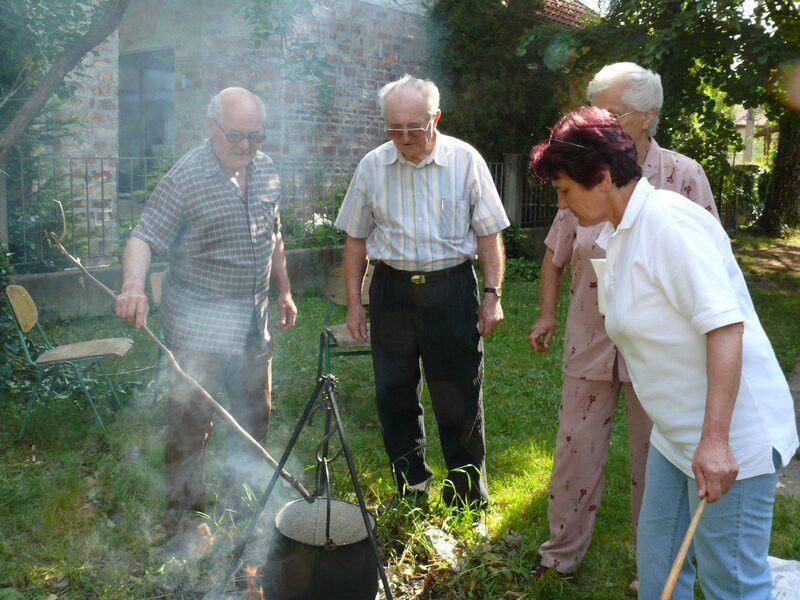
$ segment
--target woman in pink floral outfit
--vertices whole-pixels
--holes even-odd
[[[576,570],[588,550],[604,487],[604,474],[613,417],[620,394],[624,390],[631,462],[631,511],[635,536],[644,487],[644,478],[651,425],[634,392],[623,358],[607,335],[597,302],[597,279],[589,259],[604,258],[605,252],[595,243],[605,223],[585,227],[579,226],[575,214],[564,208],[559,210],[545,240],[546,250],[541,269],[539,317],[529,330],[529,343],[536,352],[547,352],[557,326],[556,309],[558,293],[567,265],[571,268],[570,300],[564,339],[564,380],[559,411],[559,424],[548,500],[549,539],[539,547],[541,562],[532,574],[537,579],[553,566],[561,574]],[[634,140],[642,173],[654,187],[679,192],[718,217],[709,183],[700,165],[687,157],[659,147],[654,139],[663,98],[660,76],[633,63],[616,63],[602,68],[588,85],[587,98],[590,103],[614,114],[623,130]]]

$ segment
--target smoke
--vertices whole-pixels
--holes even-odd
[[[89,565],[95,581],[114,582],[116,588],[135,586],[136,597],[199,598],[214,591],[223,583],[233,550],[242,539],[273,470],[263,459],[252,463],[251,457],[241,459],[240,468],[251,472],[251,477],[235,489],[224,489],[226,465],[237,461],[237,457],[225,455],[225,438],[229,425],[220,418],[215,419],[216,434],[212,435],[207,446],[204,480],[206,511],[203,518],[214,535],[214,544],[206,555],[195,557],[180,556],[171,550],[164,526],[165,494],[164,471],[164,444],[166,432],[166,375],[154,391],[147,389],[137,394],[118,412],[109,429],[110,448],[94,475],[85,481],[89,498],[83,509],[96,512],[92,528],[83,535],[80,552],[84,564]],[[246,566],[259,567],[265,562],[273,532],[274,514],[286,503],[299,497],[298,493],[280,478],[246,545],[241,563],[226,585],[226,589],[243,595],[248,582]],[[278,460],[285,449],[277,442],[288,437],[283,431],[276,431],[269,436],[276,441],[269,445],[269,452]],[[291,456],[285,469],[302,479],[303,466],[295,456]]]

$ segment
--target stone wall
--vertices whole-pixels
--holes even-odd
[[[58,154],[86,157],[107,157],[116,155],[118,146],[118,55],[119,39],[118,32],[114,32],[92,52],[88,53],[81,62],[81,67],[70,74],[66,81],[76,86],[73,101],[58,111],[58,117],[79,119],[79,138],[66,140],[55,149]]]
[[[425,16],[419,12],[420,3],[405,0],[315,0],[311,13],[298,20],[297,31],[318,44],[323,58],[330,66],[328,77],[333,99],[328,111],[322,111],[316,90],[310,84],[290,81],[285,77],[279,36],[256,48],[241,8],[244,4],[219,0],[133,0],[118,30],[84,59],[81,72],[69,76],[77,88],[73,100],[56,114],[63,118],[75,117],[81,123],[80,138],[46,150],[54,156],[52,171],[43,175],[43,181],[53,182],[64,202],[72,238],[78,245],[75,251],[89,266],[113,262],[119,246],[118,216],[131,220],[141,209],[140,198],[124,198],[118,205],[119,58],[122,54],[171,49],[174,57],[174,107],[175,147],[167,151],[177,157],[201,143],[208,135],[204,116],[209,98],[222,88],[236,85],[250,88],[262,97],[268,109],[267,140],[261,147],[281,165],[286,194],[283,217],[303,224],[317,213],[331,219],[357,161],[370,149],[384,141],[383,124],[378,112],[376,93],[381,86],[406,72],[423,76],[422,66],[425,49]]]
[[[55,273],[29,274],[15,274],[10,278],[13,282],[25,287],[36,303],[43,321],[49,321],[80,316],[109,316],[114,314],[114,300],[94,284],[86,279],[77,268],[69,268]],[[294,295],[298,297],[310,290],[323,291],[328,268],[333,264],[342,260],[343,247],[333,247],[287,250],[287,268]],[[121,267],[117,266],[91,267],[89,272],[111,290],[120,290],[122,276]],[[167,263],[156,262],[151,265],[151,271],[163,271],[167,269]],[[148,277],[147,291],[150,295]]]
[[[175,60],[175,81],[176,151],[179,155],[198,144],[207,134],[204,117],[206,105],[211,95],[225,87],[237,85],[250,88],[262,97],[268,109],[267,140],[261,147],[277,160],[311,161],[325,159],[353,165],[366,151],[385,140],[375,94],[381,86],[407,72],[423,76],[421,65],[425,48],[425,16],[363,0],[319,0],[311,14],[298,22],[298,31],[319,44],[326,62],[331,65],[328,79],[333,91],[333,105],[328,113],[321,112],[315,88],[308,84],[288,81],[283,77],[280,40],[274,37],[257,49],[251,39],[251,29],[241,13],[224,0],[134,0],[119,29],[119,53],[173,48]]]

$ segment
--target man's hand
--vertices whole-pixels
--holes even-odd
[[[145,279],[150,265],[151,253],[148,243],[132,235],[126,244],[122,259],[123,275],[120,294],[116,297],[115,308],[116,315],[127,320],[138,329],[147,324],[147,318],[149,307],[149,301],[145,294]]]
[[[275,326],[279,331],[287,331],[295,325],[298,312],[291,293],[283,294],[279,293],[277,299],[279,318]]]
[[[557,324],[555,317],[548,315],[540,315],[537,321],[529,329],[528,337],[530,346],[537,352],[541,353],[549,351],[549,344],[556,330]]]
[[[479,332],[481,336],[486,337],[492,334],[496,328],[504,319],[500,298],[496,294],[487,293],[484,297],[479,309]]]
[[[348,306],[347,315],[347,327],[353,339],[359,342],[366,342],[369,338],[366,319],[366,313],[364,307],[359,304],[357,305]]]
[[[716,501],[729,490],[735,481],[739,471],[738,464],[727,441],[717,437],[702,436],[695,452],[692,463],[692,469],[696,479],[699,498],[706,497],[709,504]]]
[[[117,316],[123,318],[133,325],[138,329],[147,324],[147,317],[149,309],[149,301],[143,289],[132,288],[134,289],[123,289],[120,294],[116,297],[115,310]]]

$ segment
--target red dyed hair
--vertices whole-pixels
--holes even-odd
[[[543,140],[530,150],[530,167],[542,181],[551,181],[563,173],[587,189],[592,188],[601,182],[603,169],[610,172],[612,182],[620,188],[641,175],[641,169],[638,165],[636,147],[631,137],[623,131],[614,115],[606,110],[589,106],[584,106],[567,113],[553,127],[549,140]]]

